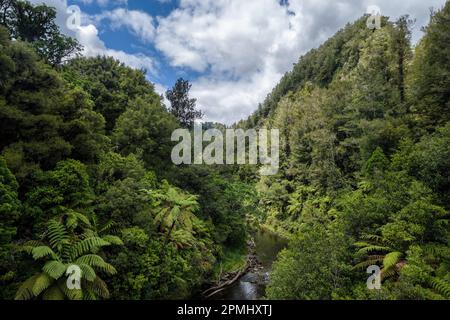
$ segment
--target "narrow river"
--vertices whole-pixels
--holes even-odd
[[[265,289],[269,279],[269,274],[271,270],[273,262],[275,261],[278,253],[287,246],[287,241],[267,231],[259,230],[254,236],[256,254],[262,265],[261,269],[257,271],[251,271],[247,273],[238,281],[232,286],[228,288],[224,291],[216,295],[213,299],[222,300],[258,300],[265,296]]]

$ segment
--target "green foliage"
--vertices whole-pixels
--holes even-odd
[[[281,134],[281,168],[278,175],[260,178],[257,185],[263,222],[273,230],[294,237],[288,249],[281,253],[275,265],[267,293],[269,298],[294,299],[448,299],[447,289],[450,270],[448,259],[449,237],[448,210],[449,206],[448,183],[450,144],[448,140],[448,95],[445,87],[449,56],[442,46],[448,36],[448,2],[441,11],[434,13],[425,35],[413,55],[410,43],[410,28],[413,22],[405,15],[393,24],[383,18],[383,28],[370,33],[360,20],[342,30],[318,49],[310,52],[284,77],[259,110],[241,126],[259,125],[279,129]],[[370,293],[365,286],[365,269],[372,265],[382,266],[382,290]],[[331,270],[338,270],[342,278],[333,278]],[[341,280],[339,289],[332,285]]]
[[[154,168],[162,170],[170,158],[172,142],[171,141],[171,134],[177,128],[177,124],[175,120],[161,104],[160,100],[145,96],[146,97],[140,97],[130,102],[130,106],[118,119],[113,135],[113,141],[120,153],[125,156],[135,154],[144,161],[147,168]]]
[[[406,15],[393,23],[384,18],[381,30],[368,30],[365,16],[341,30],[321,46],[307,53],[281,80],[254,115],[236,126],[278,128],[281,134],[280,169],[277,175],[262,178],[252,166],[171,166],[171,132],[181,125],[190,129],[202,113],[195,110],[195,100],[189,97],[190,83],[181,79],[166,94],[173,107],[168,111],[143,71],[131,69],[110,57],[75,58],[57,67],[79,48],[73,40],[61,35],[56,25],[54,9],[13,0],[0,1],[0,48],[0,298],[19,299],[169,299],[192,298],[207,282],[216,281],[219,274],[242,267],[248,233],[261,225],[292,239],[287,249],[281,252],[271,274],[266,297],[274,299],[450,299],[449,222],[450,129],[448,115],[448,56],[449,4],[434,14],[422,40],[413,51],[410,42],[412,23]],[[382,290],[367,291],[365,267],[376,264],[382,267]],[[82,271],[81,290],[68,290],[66,273],[69,265],[78,265]],[[205,127],[225,129],[224,125],[208,123]]]
[[[424,29],[425,35],[417,46],[411,76],[411,94],[415,100],[412,106],[412,111],[417,114],[420,125],[431,131],[436,126],[445,125],[450,119],[449,107],[450,91],[450,81],[448,75],[450,71],[450,50],[446,44],[449,40],[450,22],[449,24],[450,12],[450,3],[446,2],[445,6],[440,11],[433,13],[429,25]]]
[[[0,16],[0,25],[7,27],[12,38],[29,42],[35,47],[38,54],[50,64],[55,65],[59,65],[72,56],[79,54],[81,47],[75,39],[66,36],[61,33],[55,21],[56,15],[56,9],[43,4],[39,5],[34,5],[27,1],[15,0],[0,1],[0,10],[2,13]]]
[[[99,57],[90,58],[78,58],[70,60],[64,67],[64,78],[82,88],[88,93],[94,104],[94,110],[103,115],[106,121],[105,126],[107,133],[111,133],[115,126],[118,118],[123,113],[129,108],[129,103],[139,97],[144,97],[148,103],[159,103],[159,96],[155,93],[153,85],[146,80],[145,76],[145,72],[127,67],[122,63],[110,57]]]
[[[83,239],[69,226],[67,217],[62,217],[58,220],[50,220],[41,242],[30,242],[20,247],[22,250],[32,255],[34,261],[44,260],[44,265],[41,272],[30,277],[19,287],[15,299],[18,300],[43,299],[48,300],[63,299],[76,300],[85,297],[89,299],[94,299],[98,297],[105,298],[109,298],[109,293],[103,282],[96,273],[100,272],[109,275],[115,274],[116,270],[113,266],[104,261],[102,257],[98,255],[98,251],[103,247],[111,245],[109,242],[97,237],[88,237]],[[66,284],[67,280],[66,274],[71,266],[77,266],[82,270],[81,277],[81,290],[75,289],[69,289]]]
[[[31,48],[25,43],[18,41],[9,41],[0,55],[10,62],[1,66],[3,70],[0,74],[11,75],[0,81],[0,123],[2,138],[0,145],[2,153],[10,168],[20,180],[27,178],[34,170],[41,168],[45,170],[54,168],[56,163],[69,157],[86,162],[93,162],[106,147],[109,140],[101,134],[104,124],[103,117],[92,110],[92,104],[85,93],[78,88],[73,87],[63,80],[57,72],[41,62]]]
[[[333,293],[337,292],[348,284],[348,280],[350,268],[345,264],[345,260],[348,256],[349,241],[337,230],[327,230],[322,226],[318,224],[313,226],[290,242],[289,248],[280,254],[272,272],[269,285],[267,289],[267,297],[271,299],[296,300],[294,299],[306,300],[331,299]]]
[[[183,127],[188,128],[193,128],[195,120],[203,118],[203,113],[195,109],[196,99],[192,99],[188,96],[192,85],[187,81],[181,78],[177,80],[177,81],[172,89],[166,92],[166,96],[169,101],[171,105],[170,111],[174,116],[180,122]]]
[[[21,213],[21,203],[18,198],[18,184],[14,176],[8,168],[4,159],[0,157],[0,284],[1,282],[0,298],[5,299],[11,294],[11,289],[9,285],[17,273],[17,266],[14,262],[16,257],[12,251],[13,249],[12,241],[15,237],[17,233],[17,223],[19,220]]]

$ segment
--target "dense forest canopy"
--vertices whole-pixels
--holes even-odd
[[[410,29],[413,23],[406,15],[394,22],[384,16],[381,30],[368,30],[365,16],[348,25],[318,48],[310,51],[289,71],[253,115],[235,126],[244,128],[263,127],[281,130],[280,171],[274,176],[260,176],[255,166],[174,166],[170,160],[172,131],[181,127],[189,128],[203,114],[195,108],[195,98],[189,96],[190,83],[181,78],[166,95],[172,106],[166,107],[143,71],[132,69],[110,57],[80,57],[78,42],[61,34],[55,22],[55,9],[16,0],[0,1],[0,299],[190,299],[225,273],[240,267],[251,232],[260,227],[290,239],[288,248],[282,251],[275,263],[266,294],[269,299],[450,299],[450,249],[449,244],[450,170],[450,2],[433,14],[420,42],[412,47]],[[368,290],[366,268],[372,264],[382,267],[382,290]],[[66,284],[68,267],[78,265],[82,271],[80,289],[69,290]],[[224,129],[224,125],[207,123],[204,128]]]

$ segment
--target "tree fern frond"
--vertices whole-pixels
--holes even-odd
[[[381,263],[383,259],[383,256],[380,256],[380,258],[376,258],[370,259],[365,260],[359,263],[354,266],[353,265],[353,269],[365,269],[370,266],[372,265],[376,265]]]
[[[91,237],[86,239],[85,239],[77,243],[72,247],[70,252],[70,256],[74,259],[87,253],[93,252],[95,250],[104,246],[108,246],[111,244],[110,243],[98,237]]]
[[[58,286],[59,288],[69,300],[83,300],[83,292],[82,290],[74,289],[69,289],[67,285],[67,278],[61,278],[58,282]]]
[[[398,274],[396,269],[395,268],[391,268],[387,269],[388,268],[383,268],[381,271],[381,275],[382,279],[385,279],[393,277],[397,275]]]
[[[19,288],[16,294],[15,299],[16,300],[30,300],[34,298],[34,295],[32,290],[36,280],[36,278],[40,275],[38,274],[26,279]]]
[[[83,278],[90,282],[93,282],[97,276],[95,270],[90,266],[86,264],[80,263],[79,266],[82,271]]]
[[[92,288],[92,289],[96,294],[98,296],[104,299],[108,299],[110,295],[109,291],[106,284],[101,278],[97,276],[93,283]]]
[[[54,281],[55,280],[45,273],[41,273],[36,277],[32,290],[33,294],[37,297],[38,296],[52,285]]]
[[[369,254],[373,252],[387,252],[391,251],[391,248],[382,246],[374,245],[369,245],[371,246],[364,247],[358,250],[357,253],[362,255],[365,254]]]
[[[67,268],[64,264],[59,261],[52,260],[54,261],[48,261],[44,266],[42,269],[45,273],[51,277],[56,280],[60,278],[65,272]]]
[[[116,231],[115,228],[116,230],[117,223],[111,220],[112,221],[108,221],[99,231],[99,233],[102,233],[112,231]]]
[[[401,252],[391,252],[387,254],[383,260],[383,266],[385,269],[389,269],[395,267],[398,262],[403,255]]]
[[[92,254],[88,254],[90,255],[85,255],[77,259],[76,263],[79,264],[85,264],[95,269],[96,268],[108,274],[112,275],[117,273],[116,269],[111,265],[105,262],[100,256]]]
[[[32,254],[32,250],[37,247],[42,246],[43,246],[43,243],[39,241],[28,241],[23,244],[16,247],[19,252],[25,252],[29,254]]]
[[[85,289],[83,299],[85,300],[92,301],[97,300],[97,297],[95,293],[92,288],[86,288],[86,291]]]
[[[447,298],[448,299],[450,299],[450,283],[447,282],[442,279],[436,278],[431,278],[430,281],[432,287],[441,295]]]
[[[357,247],[361,247],[360,248],[372,246],[373,244],[366,242],[359,241],[359,242],[354,243],[353,245]]]
[[[51,248],[47,246],[39,246],[41,247],[36,247],[32,249],[31,253],[33,257],[34,260],[37,260],[46,257],[50,257],[56,260],[60,259],[59,258]]]
[[[60,251],[62,251],[63,245],[68,242],[69,237],[68,236],[66,229],[61,223],[55,220],[50,220],[48,224],[48,232],[47,237],[49,238],[50,244],[52,248],[56,248]]]
[[[65,295],[58,286],[52,286],[44,292],[43,297],[42,295],[43,300],[50,300],[54,301],[65,300],[66,296]]]

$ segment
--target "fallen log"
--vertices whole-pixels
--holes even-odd
[[[215,287],[209,289],[203,292],[202,295],[207,299],[211,297],[224,290],[233,284],[244,275],[247,271],[249,266],[248,267],[248,262],[247,262],[245,267],[238,272],[236,274],[231,280],[227,281],[226,282]],[[209,294],[208,295],[209,292],[213,292]]]

